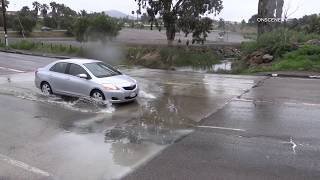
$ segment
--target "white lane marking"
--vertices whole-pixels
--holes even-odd
[[[316,79],[320,79],[320,76],[309,76],[309,78]]]
[[[0,65],[0,69],[7,70],[20,73],[24,73],[27,71],[23,71],[15,69],[5,67],[1,67]]]
[[[25,170],[42,176],[49,177],[54,177],[51,174],[40,169],[35,167],[33,167],[27,164],[17,160],[15,160],[7,156],[0,154],[0,160],[5,162],[13,166],[21,168]]]
[[[308,103],[301,102],[303,103],[298,102],[294,103],[296,102],[287,102],[284,104],[291,105],[299,105],[299,104],[307,106],[320,106],[320,104]]]
[[[244,99],[234,98],[233,101],[247,102],[258,103],[275,103],[289,105],[297,105],[312,106],[320,106],[320,104],[313,103],[297,102],[288,102],[274,101],[260,100]]]
[[[224,130],[239,131],[244,132],[247,131],[243,129],[229,128],[225,127],[211,126],[197,126],[197,128],[201,128],[214,129]]]

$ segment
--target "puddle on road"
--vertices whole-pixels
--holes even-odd
[[[77,100],[58,97],[47,97],[40,94],[29,80],[27,86],[10,82],[4,86],[0,86],[0,95],[7,95],[42,103],[57,106],[71,111],[68,116],[61,115],[61,119],[57,120],[56,116],[46,119],[39,119],[34,122],[47,121],[55,121],[58,133],[52,136],[41,148],[37,148],[37,151],[45,152],[44,165],[48,159],[53,161],[53,174],[62,179],[97,179],[107,179],[120,178],[148,160],[167,147],[193,131],[193,127],[197,126],[197,121],[213,111],[224,99],[219,100],[216,96],[229,93],[238,93],[239,89],[238,79],[228,80],[201,74],[197,75],[166,73],[160,73],[156,71],[149,80],[136,72],[140,78],[136,78],[141,86],[141,90],[137,103],[132,103],[128,105],[108,105],[104,107],[91,99],[81,98]],[[147,74],[142,70],[141,74]],[[233,86],[229,85],[231,81]],[[78,112],[89,113],[84,114]]]

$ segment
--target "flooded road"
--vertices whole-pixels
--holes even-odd
[[[123,69],[123,72],[137,79],[141,89],[140,96],[136,102],[126,104],[102,106],[89,98],[76,99],[56,96],[50,97],[43,96],[34,86],[34,73],[30,72],[0,76],[0,133],[0,178],[17,179],[119,179],[154,157],[164,149],[173,144],[178,140],[194,131],[199,124],[201,120],[223,108],[229,101],[251,89],[262,77],[210,75],[186,72],[179,72],[143,69]]]
[[[136,102],[125,104],[104,106],[86,97],[78,99],[54,96],[50,97],[43,96],[34,86],[34,69],[57,59],[0,53],[0,180],[74,180],[123,179],[127,180],[146,179],[173,179],[177,180],[194,179],[213,179],[260,180],[279,179],[283,180],[320,179],[320,110],[320,85],[319,80],[311,79],[246,76],[217,75],[184,71],[168,71],[144,69],[121,69],[127,74],[137,79],[141,89],[140,95]]]

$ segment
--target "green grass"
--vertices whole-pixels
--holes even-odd
[[[53,44],[49,44],[38,42],[33,42],[24,40],[17,43],[11,44],[10,44],[9,48],[12,49],[29,51],[45,53],[59,54],[68,55],[76,55],[80,54],[81,50],[80,48],[66,45]]]
[[[253,53],[253,52],[258,50],[262,50],[277,57],[281,57],[284,54],[291,51],[296,50],[296,45],[307,41],[313,39],[320,39],[320,35],[318,34],[308,34],[301,32],[294,31],[287,29],[283,28],[279,28],[271,32],[261,35],[258,40],[249,42],[245,42],[241,44],[241,49],[243,53],[248,54]]]
[[[320,72],[320,46],[303,46],[297,50],[292,52],[287,53],[281,58],[276,62],[272,65],[272,70],[277,71],[282,70],[280,71],[286,70],[290,70],[309,71],[313,71]]]
[[[306,45],[301,47],[294,51],[285,53],[283,57],[279,58],[270,66],[260,66],[247,69],[243,70],[242,73],[250,73],[274,71],[305,71],[320,72],[320,46],[319,46]]]

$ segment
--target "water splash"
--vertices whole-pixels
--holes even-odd
[[[40,93],[39,93],[29,90],[22,88],[11,87],[9,88],[1,88],[0,90],[0,94],[5,95],[7,95],[27,100],[37,102],[54,105],[70,110],[75,111],[86,113],[113,113],[115,110],[111,103],[107,101],[103,102],[100,102],[93,99],[89,97],[73,98],[66,99],[66,98],[58,96],[46,96]]]
[[[289,144],[290,143],[292,147],[292,149],[294,154],[296,154],[296,150],[297,144],[294,142],[292,137],[291,136]]]
[[[145,92],[144,90],[140,90],[139,95],[139,97],[149,99],[156,99],[156,98],[153,94]]]

